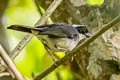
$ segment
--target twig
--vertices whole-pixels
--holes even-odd
[[[41,12],[39,4],[37,0],[34,0],[35,3],[38,11],[41,16],[43,15],[42,10]]]
[[[84,70],[81,64],[80,63],[79,59],[78,59],[77,55],[74,57],[78,65],[78,66],[80,69],[82,76],[85,77],[86,75],[84,72]],[[78,54],[78,53],[77,52],[77,54]]]
[[[0,77],[6,76],[10,76],[10,73],[8,72],[2,72],[1,74],[0,72]]]
[[[63,80],[61,75],[59,71],[60,70],[56,71],[57,80]]]
[[[61,59],[57,61],[56,62],[56,63],[52,65],[48,68],[35,77],[34,80],[40,80],[46,76],[50,73],[55,69],[56,69],[58,65],[59,66],[62,64],[66,61],[67,61],[69,57],[70,59],[73,55],[74,56],[75,53],[74,52],[79,49],[81,49],[85,47],[96,39],[100,36],[106,31],[116,24],[120,22],[120,15],[118,16],[107,24],[102,26],[101,29],[98,30],[94,35],[87,39],[82,43],[74,49],[72,50],[74,51],[72,51],[65,56]],[[57,66],[55,65],[57,64]]]
[[[27,34],[20,42],[10,53],[10,56],[12,60],[17,56],[26,45],[32,38],[34,36],[31,34]]]
[[[50,16],[55,10],[62,1],[63,0],[54,0],[53,2],[46,11],[45,13],[41,18],[35,25],[41,25],[45,23]]]
[[[49,17],[54,11],[62,1],[63,0],[54,0],[53,2],[46,11],[45,13],[38,21],[35,25],[35,26],[44,24],[47,20]],[[28,42],[32,39],[33,35],[31,34],[27,34],[20,42],[15,48],[12,52],[11,50],[11,55],[9,56],[13,59],[17,56],[22,49],[26,46]]]
[[[25,80],[15,66],[9,56],[8,56],[6,52],[0,44],[0,55],[2,59],[7,66],[14,75],[17,80]]]
[[[103,21],[102,16],[98,7],[97,9],[96,7],[95,11],[97,16],[98,22],[98,27],[101,27],[103,25]]]

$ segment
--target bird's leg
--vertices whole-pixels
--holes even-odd
[[[55,59],[52,52],[48,46],[47,46],[45,41],[44,40],[43,38],[42,40],[43,45],[44,43],[45,48],[47,51],[49,55],[55,63],[55,66],[58,67],[56,63],[57,60]]]
[[[55,63],[56,67],[58,67],[59,68],[56,63],[57,60],[54,58],[52,51],[50,51],[47,47],[46,49],[49,55]]]

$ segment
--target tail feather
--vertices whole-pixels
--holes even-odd
[[[6,28],[9,29],[20,31],[25,32],[32,33],[31,29],[32,31],[32,28],[31,27],[20,25],[12,25],[9,27]]]

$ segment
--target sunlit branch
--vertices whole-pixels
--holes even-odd
[[[2,72],[1,74],[0,72],[0,77],[6,76],[10,76],[11,74],[8,72]]]
[[[12,61],[6,52],[0,44],[0,56],[9,69],[14,75],[17,80],[25,80],[18,70],[17,69]]]
[[[40,80],[46,76],[54,70],[59,66],[65,62],[65,61],[70,60],[67,58],[70,58],[75,55],[75,51],[79,49],[81,49],[87,46],[89,45],[87,44],[89,44],[99,37],[100,36],[106,31],[115,25],[120,22],[120,15],[118,16],[107,24],[104,25],[100,28],[102,29],[100,29],[94,34],[89,38],[85,40],[85,41],[78,46],[72,51],[65,56],[61,59],[57,61],[55,62],[57,63],[55,63],[45,70],[35,77],[34,80]]]

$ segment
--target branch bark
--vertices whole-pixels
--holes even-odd
[[[25,80],[18,70],[17,69],[12,61],[9,56],[8,56],[6,52],[0,44],[0,55],[2,59],[10,70],[14,75],[17,80]]]
[[[55,63],[45,70],[39,74],[33,79],[36,80],[40,80],[46,76],[59,66],[69,59],[70,58],[76,54],[74,52],[79,49],[81,49],[85,47],[89,44],[100,36],[106,31],[115,25],[120,22],[120,15],[118,16],[107,24],[103,25],[101,29],[99,29],[95,34],[94,33],[92,37],[91,35],[91,37],[87,39],[82,43],[78,46],[72,51],[65,56],[61,59],[57,61],[55,62],[57,63]]]
[[[35,25],[35,26],[45,24],[45,23],[50,16],[55,10],[62,1],[63,0],[54,0],[53,2],[46,11],[45,13],[38,21]],[[31,34],[27,34],[20,42],[15,48],[15,49],[11,51],[10,57],[13,59],[17,56],[20,52],[27,44],[32,38],[34,36]]]
[[[10,76],[10,73],[8,72],[2,72],[1,74],[0,72],[0,77],[6,76]]]

